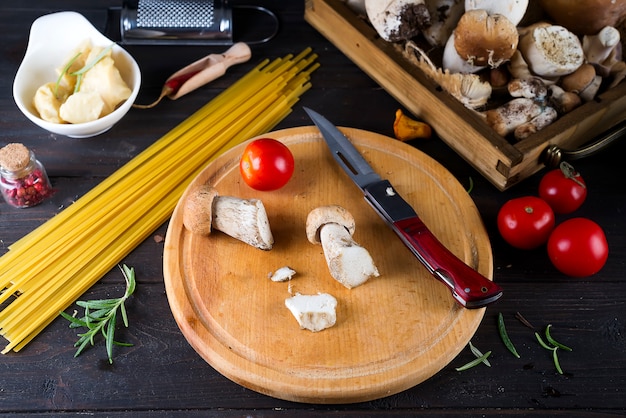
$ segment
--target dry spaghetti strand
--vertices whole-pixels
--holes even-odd
[[[187,186],[212,160],[231,147],[270,130],[288,115],[301,95],[310,88],[310,74],[318,68],[317,56],[308,48],[295,56],[290,55],[270,61],[265,60],[220,94],[63,211],[10,246],[10,250],[0,258],[0,332],[9,342],[1,353],[21,350],[65,309],[170,217],[177,203]]]

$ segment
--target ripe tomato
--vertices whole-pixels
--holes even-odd
[[[566,214],[571,213],[580,207],[586,198],[587,194],[587,190],[585,182],[580,174],[568,163],[562,162],[559,169],[555,169],[547,172],[541,180],[539,186],[539,196],[547,202],[557,214]]]
[[[240,173],[245,182],[251,187],[257,190],[264,191],[276,190],[284,186],[290,179],[294,170],[294,160],[293,155],[287,146],[277,140],[270,138],[261,138],[253,141],[248,144],[245,149],[240,160]]]
[[[552,263],[560,272],[573,277],[585,277],[597,273],[606,263],[608,256],[608,245],[605,234],[600,226],[591,220],[584,218],[573,218],[563,222],[556,227],[549,238],[547,246],[548,254]]]
[[[555,216],[553,211],[545,201],[535,196],[524,196],[526,197],[515,198],[508,201],[500,208],[497,219],[497,223],[499,231],[504,240],[514,247],[527,250],[536,248],[545,243],[554,227],[555,223]]]

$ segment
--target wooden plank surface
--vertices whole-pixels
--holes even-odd
[[[220,194],[262,200],[268,213],[275,240],[274,248],[266,253],[216,231],[206,238],[191,234],[183,227],[181,202],[175,211],[169,226],[164,252],[164,277],[171,308],[184,335],[200,355],[225,376],[251,389],[283,399],[316,403],[339,403],[371,400],[404,390],[424,381],[449,363],[469,341],[483,317],[484,309],[466,310],[453,300],[447,287],[434,279],[368,205],[361,192],[335,163],[315,127],[301,127],[268,134],[288,145],[296,161],[296,172],[286,187],[274,192],[256,192],[243,183],[239,174],[238,161],[243,145],[229,151],[208,166],[189,188],[205,183],[213,185]],[[480,218],[468,194],[443,166],[416,150],[394,139],[362,130],[346,129],[347,134],[377,171],[388,178],[418,211],[433,233],[459,257],[489,278],[492,274],[491,248]],[[330,278],[321,247],[308,243],[304,231],[306,216],[314,207],[336,203],[349,210],[355,217],[357,227],[354,238],[370,252],[381,274],[356,288],[348,289]],[[293,293],[312,294],[329,292],[338,299],[337,325],[317,333],[301,330],[283,302]],[[286,265],[299,272],[289,283],[276,283],[269,280],[271,272]]]

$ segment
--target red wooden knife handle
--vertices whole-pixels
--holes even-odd
[[[464,306],[468,308],[480,308],[499,299],[502,294],[502,288],[470,267],[452,253],[435,237],[421,220],[417,216],[398,221],[393,223],[393,228],[403,241],[435,277],[448,285],[455,299]]]

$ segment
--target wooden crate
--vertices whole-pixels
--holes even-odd
[[[599,95],[596,100],[586,103],[525,140],[513,143],[497,134],[473,111],[467,108],[443,90],[420,70],[407,60],[396,46],[381,39],[371,25],[358,16],[340,0],[305,0],[305,20],[330,41],[415,116],[429,123],[441,139],[458,153],[500,190],[504,190],[526,178],[544,167],[543,156],[548,147],[553,145],[563,149],[575,149],[619,123],[626,115],[626,82]]]

